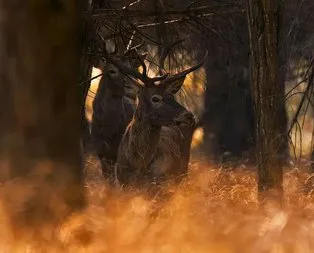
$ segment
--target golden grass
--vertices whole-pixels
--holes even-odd
[[[87,166],[86,188],[88,203],[88,208],[82,213],[74,215],[55,233],[54,241],[43,242],[42,251],[38,245],[27,248],[24,243],[13,251],[12,246],[18,243],[7,239],[7,251],[3,248],[1,252],[100,252],[131,253],[135,252],[152,253],[189,253],[267,253],[301,253],[314,252],[314,196],[313,191],[314,187],[308,174],[295,170],[286,170],[284,179],[285,203],[283,209],[274,206],[264,210],[258,209],[255,172],[251,170],[243,170],[224,172],[213,167],[199,162],[193,162],[190,167],[190,175],[187,181],[177,187],[170,185],[164,187],[162,192],[171,192],[171,199],[161,200],[157,197],[152,200],[144,189],[129,191],[112,190],[108,188],[100,175],[98,164],[93,159]],[[193,78],[187,78],[186,85],[189,92],[195,91],[195,97],[201,100],[203,90],[191,86]],[[200,128],[194,135],[192,147],[197,147],[202,141],[203,132]],[[10,226],[6,219],[2,217],[1,221],[2,227],[0,237],[6,238],[6,232]],[[297,140],[293,140],[299,147],[305,145],[303,150],[308,148],[310,134],[303,133],[305,140],[301,144]],[[308,118],[307,121],[312,125],[312,119]]]
[[[10,231],[10,226],[5,217],[1,216],[1,233],[0,252],[84,252],[149,253],[153,252],[164,253],[206,253],[244,253],[248,252],[257,253],[274,252],[305,253],[314,251],[314,195],[304,186],[308,175],[295,170],[286,172],[284,185],[285,191],[285,207],[281,209],[274,206],[262,211],[258,209],[256,195],[256,184],[255,173],[249,170],[225,172],[198,162],[191,162],[189,178],[179,186],[168,185],[163,188],[163,192],[171,192],[170,198],[163,200],[157,196],[149,197],[144,189],[139,189],[131,191],[109,189],[100,175],[97,162],[90,160],[86,168],[86,188],[88,207],[84,212],[72,216],[51,236],[42,242],[29,240],[25,243],[10,240],[6,231]]]

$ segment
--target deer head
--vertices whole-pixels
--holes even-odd
[[[132,84],[136,84],[134,80],[130,78],[121,71],[116,65],[102,57],[102,61],[98,66],[103,70],[103,76],[102,80],[101,85],[106,85],[106,88],[115,96],[119,97],[123,97],[125,94],[126,87],[132,86]],[[115,45],[110,43],[105,43],[105,47],[103,50],[99,50],[101,55],[105,54],[110,56],[115,61],[123,62],[124,65],[129,68],[137,68],[141,65],[141,61],[145,60],[146,54],[138,56],[134,59],[134,53],[136,49],[142,45],[142,44],[136,46],[129,49],[125,51],[123,55],[118,55]],[[137,57],[141,58],[140,62]]]
[[[150,85],[140,86],[139,95],[139,103],[138,108],[143,116],[148,117],[152,125],[161,126],[167,126],[175,124],[179,125],[183,124],[190,125],[194,125],[194,116],[190,113],[181,105],[175,100],[174,96],[180,89],[184,81],[185,76],[177,80],[173,80],[172,82],[166,82],[167,78],[164,83],[161,81],[159,85]]]
[[[191,125],[195,124],[194,116],[189,112],[175,100],[174,95],[180,90],[185,79],[188,74],[196,70],[202,66],[204,61],[207,56],[207,52],[203,61],[195,66],[173,75],[167,73],[163,75],[151,78],[147,76],[147,69],[145,64],[139,56],[138,59],[141,64],[143,69],[142,73],[126,65],[107,54],[105,57],[115,66],[121,71],[130,76],[142,82],[142,85],[139,85],[139,102],[137,112],[148,118],[153,125],[160,126],[167,126],[175,124],[178,125]]]

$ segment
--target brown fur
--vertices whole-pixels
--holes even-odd
[[[149,110],[143,101],[143,95],[139,95],[139,104],[132,120],[127,128],[125,133],[121,141],[118,154],[117,165],[117,176],[119,181],[123,184],[127,184],[131,182],[140,182],[148,178],[156,180],[173,176],[176,177],[187,173],[190,147],[195,121],[188,126],[180,127],[174,125],[164,126],[156,124],[149,115]],[[182,106],[180,115],[189,113]]]
[[[154,178],[161,178],[165,176],[177,176],[187,173],[188,164],[190,156],[189,151],[195,124],[194,116],[175,100],[174,96],[180,89],[187,75],[201,67],[207,56],[207,52],[203,61],[192,67],[173,75],[166,74],[156,77],[148,77],[146,64],[141,60],[142,69],[141,73],[127,66],[111,57],[107,54],[107,58],[121,70],[139,80],[144,84],[139,90],[138,97],[138,104],[133,118],[126,130],[120,143],[115,172],[117,180],[124,184],[141,181],[147,177]]]
[[[133,85],[127,83],[127,79],[115,67],[114,70],[118,72],[113,81],[108,72],[108,66],[106,66],[103,71],[103,76],[100,82],[93,104],[93,116],[91,126],[91,133],[94,149],[101,162],[103,174],[106,176],[112,175],[112,165],[116,162],[119,143],[128,124],[132,118],[135,108],[126,97],[124,89],[126,85]],[[108,82],[118,82],[113,84],[111,89]],[[119,84],[122,87],[118,87]]]

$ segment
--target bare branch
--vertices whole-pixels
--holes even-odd
[[[288,134],[290,134],[292,130],[294,125],[295,125],[298,120],[299,115],[301,111],[301,109],[304,103],[305,99],[308,95],[309,92],[314,84],[313,79],[314,81],[314,76],[313,61],[312,64],[312,70],[308,79],[309,80],[308,83],[306,90],[304,91],[304,95],[303,95],[296,112],[293,118],[292,122],[288,131]]]
[[[206,6],[195,8],[190,8],[182,10],[169,10],[164,12],[165,17],[166,16],[197,16],[204,15],[213,14],[221,12],[220,10],[223,10],[222,13],[226,11],[244,11],[244,9],[242,8],[235,8],[233,5],[231,9],[229,4],[227,5],[220,5],[219,9],[212,6]],[[93,18],[105,18],[117,16],[127,15],[127,17],[138,17],[136,18],[143,17],[156,17],[160,16],[160,11],[154,11],[138,10],[134,10],[126,12],[126,9],[122,8],[124,9],[103,9],[95,10],[93,16]],[[225,7],[229,7],[229,9],[222,9]]]
[[[91,81],[100,77],[104,75],[103,74],[102,72],[101,74],[99,74],[87,80],[83,81],[79,83],[79,86],[82,86],[84,84],[92,82]]]

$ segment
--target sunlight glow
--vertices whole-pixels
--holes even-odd
[[[97,78],[92,80],[89,91],[88,92],[85,105],[85,110],[86,116],[89,122],[92,120],[93,109],[92,104],[97,91],[98,87],[101,77],[99,77]],[[92,73],[92,77],[94,77],[102,73],[102,71],[101,70],[97,68],[93,68]]]
[[[200,146],[203,142],[204,135],[204,131],[203,128],[197,128],[194,133],[193,136],[191,146],[192,149],[194,149]]]

